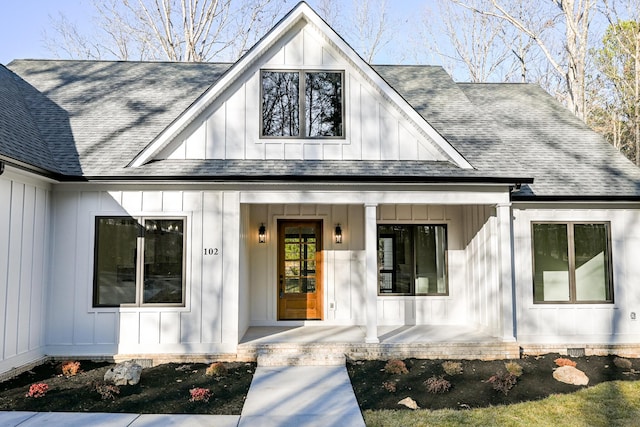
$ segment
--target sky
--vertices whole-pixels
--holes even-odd
[[[57,16],[62,11],[69,19],[83,25],[90,25],[91,17],[93,8],[91,0],[0,0],[0,63],[7,65],[13,59],[51,58],[52,54],[44,47],[44,33],[50,24],[49,16]]]
[[[68,20],[77,24],[81,29],[90,27],[94,12],[92,0],[0,0],[0,63],[6,65],[14,59],[48,59],[54,56],[44,45],[44,36],[45,32],[52,34],[50,16],[58,17],[60,13],[64,14]],[[391,13],[405,13],[421,9],[433,0],[391,0],[389,9]],[[297,0],[289,0],[290,8],[297,4]],[[313,6],[313,1],[308,2]],[[383,57],[381,62],[385,62]]]

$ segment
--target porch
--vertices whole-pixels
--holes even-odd
[[[343,355],[351,359],[369,360],[395,358],[452,359],[477,359],[490,360],[519,358],[519,346],[515,341],[507,342],[476,329],[463,325],[419,325],[385,326],[379,325],[378,330],[379,343],[366,343],[366,326],[305,326],[283,327],[259,326],[249,328],[238,345],[237,356],[239,360],[255,361],[259,355],[306,355],[323,357],[329,355]]]

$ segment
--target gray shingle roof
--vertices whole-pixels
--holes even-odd
[[[593,196],[640,196],[640,169],[622,155],[599,135],[591,130],[538,86],[527,84],[457,84],[480,110],[500,125],[495,129],[504,145],[505,151],[520,160],[519,170],[508,171],[534,177],[534,185],[522,187],[521,195],[562,196],[566,195]]]
[[[229,68],[229,64],[125,62],[93,61],[45,61],[23,60],[10,63],[9,68],[27,82],[40,91],[40,96],[31,96],[25,88],[26,101],[62,172],[68,175],[126,174],[125,166],[153,139]]]
[[[289,175],[320,176],[404,177],[415,176],[446,178],[491,177],[536,177],[533,186],[523,186],[522,195],[555,196],[587,195],[640,197],[640,170],[540,89],[531,85],[493,84],[455,84],[441,67],[409,66],[374,66],[375,70],[437,131],[474,166],[475,170],[465,171],[445,162],[374,162],[246,161],[165,161],[151,163],[140,168],[126,168],[127,164],[230,68],[230,64],[85,61],[43,61],[26,60],[13,62],[8,66],[19,78],[6,70],[0,76],[0,87],[4,99],[0,101],[0,119],[11,124],[13,137],[0,132],[0,154],[11,156],[21,144],[29,148],[19,159],[64,175],[95,177],[118,176],[208,176],[212,177]],[[19,103],[21,93],[23,101],[19,114],[14,113],[13,106]],[[12,84],[6,84],[6,74],[10,74]],[[18,130],[33,136],[17,135]]]
[[[25,102],[25,96],[18,86],[20,79],[0,64],[0,154],[14,160],[34,166],[48,171],[57,172],[58,169],[47,144],[42,137],[34,119]],[[30,89],[25,86],[25,90]]]

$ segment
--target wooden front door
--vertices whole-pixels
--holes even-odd
[[[318,220],[292,221],[288,220],[278,220],[278,320],[321,320],[323,315],[322,244],[322,221]]]

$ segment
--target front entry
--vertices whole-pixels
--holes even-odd
[[[288,220],[278,220],[278,320],[322,320],[323,311],[322,248],[322,220],[314,220],[294,221]]]

